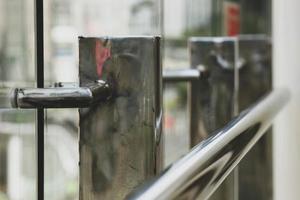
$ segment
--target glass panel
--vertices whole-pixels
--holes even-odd
[[[8,108],[8,98],[0,98],[7,100],[6,104],[0,104],[0,200],[7,200],[36,199],[36,173],[35,116],[34,110],[17,110]],[[34,5],[32,0],[0,0],[0,89],[1,97],[7,97],[7,88],[16,87],[35,86],[34,61]]]
[[[49,84],[57,81],[64,82],[78,82],[78,36],[95,36],[118,35],[156,35],[161,34],[160,12],[160,0],[79,0],[75,1],[69,0],[45,0],[45,70],[46,80]],[[78,109],[48,109],[46,122],[45,163],[45,199],[74,199],[78,198],[78,140]]]

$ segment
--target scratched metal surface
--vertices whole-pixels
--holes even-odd
[[[114,93],[112,98],[106,103],[100,103],[88,108],[80,109],[80,145],[79,149],[80,153],[80,200],[107,199],[124,199],[124,197],[147,179],[152,177],[160,171],[162,166],[162,146],[163,138],[161,132],[161,72],[159,51],[160,39],[157,37],[138,37],[84,38],[80,37],[79,41],[80,55],[79,68],[80,86],[85,86],[97,80],[101,79],[109,82],[114,85]]]

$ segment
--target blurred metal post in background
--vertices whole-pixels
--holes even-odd
[[[191,64],[193,68],[200,68],[208,74],[207,78],[195,81],[191,84],[190,99],[191,110],[190,114],[191,146],[195,145],[201,141],[207,138],[209,133],[223,126],[240,111],[245,109],[268,93],[272,88],[271,49],[271,43],[268,37],[261,35],[244,35],[237,38],[192,38],[189,43],[191,58]],[[273,198],[272,180],[272,135],[268,132],[243,160],[240,165],[234,182],[232,176],[224,183],[211,199],[232,199],[237,196],[240,199],[256,199],[260,200]],[[238,188],[234,186],[238,184]]]
[[[267,36],[261,35],[247,35],[239,37],[239,59],[242,64],[239,71],[239,107],[240,111],[245,109],[272,90],[272,77],[271,40]],[[273,199],[273,185],[272,166],[272,132],[270,129],[258,142],[239,164],[239,198],[245,200],[269,200]]]
[[[236,55],[237,39],[228,37],[198,37],[189,39],[189,48],[192,68],[198,68],[205,72],[209,75],[197,81],[192,82],[189,98],[190,108],[190,129],[191,145],[192,147],[210,136],[209,134],[221,128],[233,118],[237,113],[237,88],[235,84],[237,79],[236,60]],[[235,198],[234,181],[234,177],[232,173],[210,199],[214,199],[218,200],[222,199],[227,200],[231,200]]]
[[[79,68],[80,86],[83,87],[99,79],[105,80],[111,83],[114,87],[114,91],[112,99],[106,103],[96,104],[88,108],[80,109],[80,187],[80,200],[105,199],[124,199],[124,197],[147,179],[157,174],[162,168],[162,150],[163,138],[161,130],[162,118],[161,94],[162,86],[160,59],[160,38],[156,37],[115,37],[113,38],[80,38],[79,43],[80,55]]]

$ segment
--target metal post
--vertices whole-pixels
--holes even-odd
[[[192,38],[189,41],[189,48],[192,68],[200,68],[208,73],[208,76],[197,81],[192,82],[189,98],[190,106],[190,129],[191,147],[209,137],[209,134],[224,126],[227,123],[236,115],[237,102],[236,101],[237,94],[236,81],[237,70],[236,69],[236,48],[237,42],[236,38],[224,37],[210,37],[206,38],[202,37]],[[218,199],[231,200],[235,198],[234,181],[234,176],[230,175],[227,179],[210,199]]]
[[[44,88],[44,13],[43,11],[44,7],[43,0],[35,0],[35,48],[36,70],[36,78],[37,88]],[[40,108],[36,112],[36,120],[37,154],[37,200],[44,200],[44,109]]]
[[[80,109],[80,139],[79,143],[80,163],[80,200],[107,199],[123,199],[133,190],[147,179],[157,174],[162,168],[162,150],[163,138],[161,130],[162,120],[161,92],[162,84],[160,60],[160,39],[156,37],[109,37],[107,38],[79,38],[80,57],[79,66],[80,87],[84,87],[100,79],[106,81],[115,87],[110,101],[96,104],[88,108]]]
[[[271,52],[271,42],[268,37],[261,35],[250,35],[248,36],[240,36],[239,41],[239,55],[240,59],[243,63],[240,68],[239,73],[239,83],[240,87],[239,92],[239,103],[240,111],[248,107],[271,91],[272,87],[272,75]],[[239,193],[240,199],[247,200],[253,199],[260,200],[269,200],[273,199],[273,189],[272,185],[273,181],[272,174],[272,132],[270,129],[246,156],[240,164],[239,167],[239,182],[240,186]]]

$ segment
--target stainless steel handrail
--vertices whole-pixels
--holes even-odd
[[[197,197],[200,199],[208,199],[212,194],[247,153],[266,131],[270,126],[274,117],[280,111],[290,98],[288,90],[276,90],[271,93],[253,106],[242,112],[239,116],[234,119],[221,130],[216,132],[213,136],[205,140],[196,146],[186,155],[168,168],[163,173],[150,183],[139,188],[127,198],[137,200],[172,199],[180,197],[188,197],[188,199],[194,199]]]

